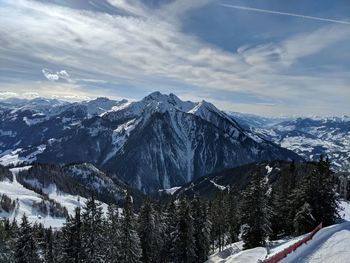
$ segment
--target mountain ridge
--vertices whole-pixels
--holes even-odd
[[[47,112],[45,107],[30,109],[17,107],[18,111],[11,109],[0,111],[0,130],[6,139],[0,143],[0,163],[5,164],[32,161],[47,163],[65,164],[73,162],[88,162],[109,171],[144,193],[156,192],[160,189],[181,185],[194,179],[216,171],[256,161],[280,159],[290,159],[303,160],[298,155],[262,138],[257,139],[244,129],[230,116],[206,101],[198,102],[183,101],[173,94],[166,95],[159,92],[154,92],[139,101],[114,101],[102,98],[89,102],[61,104],[54,106]],[[90,109],[85,105],[93,105]]]

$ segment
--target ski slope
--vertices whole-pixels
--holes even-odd
[[[65,218],[53,217],[42,213],[33,207],[33,204],[42,201],[42,196],[39,194],[31,190],[26,188],[15,179],[19,171],[25,169],[29,169],[30,165],[26,167],[10,169],[13,175],[13,181],[8,180],[0,181],[0,194],[5,194],[13,200],[17,201],[16,209],[12,213],[7,213],[4,211],[0,212],[0,218],[3,217],[14,219],[15,218],[19,223],[24,213],[28,217],[28,221],[32,223],[42,223],[46,227],[58,228],[62,227],[66,220]],[[67,208],[69,214],[73,214],[76,207],[83,206],[86,201],[86,198],[79,196],[72,195],[62,192],[57,189],[55,184],[52,184],[48,187],[42,189],[44,193],[48,195],[50,199],[52,199],[59,203],[63,206]],[[107,204],[102,203],[103,212],[107,212]]]
[[[344,220],[343,222],[321,229],[308,243],[303,245],[280,262],[285,263],[346,263],[350,262],[350,202],[346,201],[342,201],[340,206],[344,209],[340,214]],[[267,256],[266,248],[260,247],[242,251],[242,242],[238,242],[231,245],[226,249],[211,256],[207,262],[208,263],[255,263],[259,260],[264,260]],[[289,240],[280,240],[274,241],[269,256],[271,256],[279,252],[302,239],[306,235],[302,235]]]
[[[299,248],[293,253],[287,256],[281,263],[291,263],[295,262],[310,263],[345,263],[350,262],[350,221],[345,222],[340,224],[330,226],[320,230],[314,237],[314,238],[307,243]]]

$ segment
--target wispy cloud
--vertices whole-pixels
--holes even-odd
[[[240,6],[228,4],[220,4],[221,6],[234,9],[263,13],[279,15],[295,17],[300,18],[313,20],[326,22],[335,23],[339,24],[350,25],[350,21],[337,20],[335,19],[326,18],[311,16],[299,14],[285,12],[270,10],[263,9],[250,7],[244,6]]]
[[[43,96],[54,96],[83,98],[103,95],[115,97],[121,96],[119,87],[138,87],[138,97],[152,90],[170,91],[183,94],[184,98],[191,96],[195,99],[210,99],[217,93],[235,94],[235,92],[245,93],[260,100],[275,104],[274,107],[263,105],[236,104],[228,100],[218,104],[227,109],[238,107],[249,110],[255,110],[260,106],[264,113],[271,114],[276,110],[294,111],[295,107],[285,102],[304,94],[311,87],[322,85],[322,96],[328,94],[324,87],[333,85],[334,80],[317,74],[317,78],[303,74],[292,75],[285,72],[306,57],[317,54],[350,37],[350,28],[339,24],[323,26],[316,30],[293,35],[277,42],[263,42],[258,45],[240,47],[236,52],[229,52],[205,42],[193,35],[185,33],[182,29],[182,16],[187,12],[206,5],[210,1],[194,0],[177,0],[156,10],[151,10],[139,1],[108,0],[109,4],[128,13],[128,15],[113,15],[100,12],[83,11],[37,1],[20,0],[16,1],[4,0],[0,8],[1,15],[0,32],[0,59],[7,62],[0,65],[0,91],[13,91],[20,94],[26,90],[36,92]],[[337,93],[345,95],[348,88],[346,82],[349,78],[345,72],[336,79],[343,79],[337,83]],[[42,73],[50,81],[42,81]],[[301,106],[297,109],[301,111],[305,109]]]

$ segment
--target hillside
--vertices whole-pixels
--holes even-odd
[[[5,167],[1,173],[6,175],[0,182],[0,217],[20,220],[25,213],[28,217],[29,222],[34,222],[41,223],[46,227],[59,228],[66,222],[66,216],[74,214],[75,207],[82,207],[86,201],[93,193],[99,201],[103,203],[104,212],[107,212],[107,205],[113,203],[122,206],[127,190],[133,195],[134,203],[136,207],[140,206],[143,195],[136,190],[131,189],[121,181],[113,180],[104,173],[92,165],[84,163],[68,165],[62,168],[53,165],[35,164],[31,166],[10,169],[10,175]]]
[[[292,168],[292,163],[287,161],[272,161],[270,162],[262,162],[244,165],[230,169],[224,170],[220,172],[211,174],[205,177],[200,178],[177,189],[173,192],[170,192],[173,198],[189,197],[190,198],[197,196],[205,197],[210,199],[216,196],[218,193],[232,189],[239,192],[243,191],[249,183],[254,174],[261,171],[266,178],[267,183],[271,185],[280,180],[283,175],[289,173],[293,168],[293,175],[296,181],[298,181],[313,170],[316,166],[316,163],[311,162],[303,163],[294,163]]]

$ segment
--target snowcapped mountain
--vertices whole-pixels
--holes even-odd
[[[305,118],[283,119],[271,119],[262,117],[254,116],[254,121],[252,121],[252,116],[241,114],[240,116],[234,115],[237,121],[251,131],[252,133],[257,134],[261,137],[274,142],[282,147],[289,149],[309,160],[318,160],[321,154],[327,155],[332,162],[333,169],[340,171],[350,171],[350,118],[346,116],[340,117],[321,117]]]
[[[132,186],[146,193],[181,185],[192,180],[213,172],[232,167],[261,160],[290,159],[301,160],[299,156],[243,129],[234,119],[211,104],[204,101],[198,103],[181,100],[173,94],[167,95],[155,92],[138,101],[129,102],[125,100],[117,102],[106,99],[99,99],[90,102],[61,104],[50,108],[50,113],[40,108],[19,110],[23,107],[5,107],[0,113],[1,122],[0,161],[3,165],[31,162],[65,164],[75,162],[88,162],[109,171]],[[43,116],[38,120],[39,113]]]

